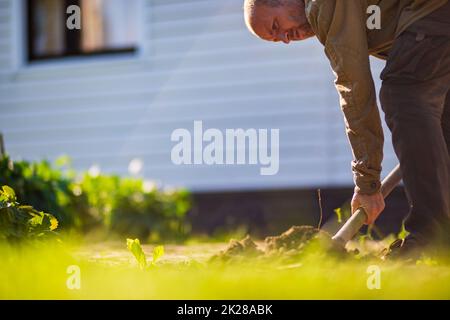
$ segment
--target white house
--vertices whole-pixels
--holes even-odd
[[[196,191],[299,189],[352,186],[350,168],[351,155],[330,67],[319,42],[315,39],[289,45],[269,43],[257,39],[246,30],[242,14],[242,0],[81,0],[72,2],[81,5],[81,31],[83,39],[76,49],[72,46],[63,21],[71,16],[63,10],[70,0],[0,0],[0,130],[4,136],[8,153],[15,159],[54,159],[63,154],[71,156],[77,169],[86,169],[97,163],[103,172],[127,174],[130,161],[140,159],[143,164],[142,176],[173,186],[185,186]],[[201,120],[206,128],[280,129],[280,165],[278,175],[260,176],[259,166],[251,165],[175,165],[171,160],[171,133],[178,128],[192,129],[195,120]],[[385,171],[390,170],[396,163],[387,133]],[[377,81],[383,62],[374,62],[374,76]],[[52,25],[45,24],[49,16],[53,18]]]

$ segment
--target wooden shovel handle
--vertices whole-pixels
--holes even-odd
[[[348,241],[352,239],[365,223],[367,219],[367,214],[363,208],[359,208],[347,221],[344,225],[336,234],[332,239],[336,243],[341,246],[344,247]],[[383,180],[381,188],[381,193],[385,199],[401,181],[401,174],[400,167],[398,164],[391,172],[387,177]]]

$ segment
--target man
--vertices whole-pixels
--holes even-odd
[[[335,84],[340,96],[341,107],[345,116],[346,131],[353,151],[352,168],[356,187],[352,202],[352,212],[363,206],[368,215],[367,224],[373,224],[386,205],[380,192],[380,179],[383,143],[383,133],[377,105],[374,85],[370,70],[369,55],[388,60],[381,77],[383,81],[380,98],[386,121],[392,133],[393,145],[400,162],[403,179],[412,210],[404,223],[410,235],[397,246],[397,253],[406,255],[421,250],[429,244],[446,237],[450,218],[450,4],[447,0],[245,0],[245,21],[250,31],[261,39],[288,44],[292,41],[302,40],[316,36],[323,45],[336,77]],[[380,10],[381,28],[369,28],[367,22],[373,12],[373,4]]]

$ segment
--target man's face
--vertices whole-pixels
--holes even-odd
[[[272,7],[264,5],[260,5],[256,6],[253,12],[245,12],[245,19],[249,30],[257,36],[265,40],[277,42],[281,41],[288,44],[292,41],[300,41],[314,36],[314,33],[306,17],[304,2],[302,1],[292,1],[288,0],[282,5],[278,7]]]

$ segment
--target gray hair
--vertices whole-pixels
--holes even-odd
[[[265,6],[274,7],[278,7],[282,5],[284,1],[282,0],[245,0],[244,5],[244,10],[246,10],[253,11],[256,6],[265,5]]]
[[[276,8],[282,6],[286,4],[292,4],[301,2],[303,0],[245,0],[244,3],[244,8],[245,12],[253,12],[257,6],[267,6],[272,8]]]

